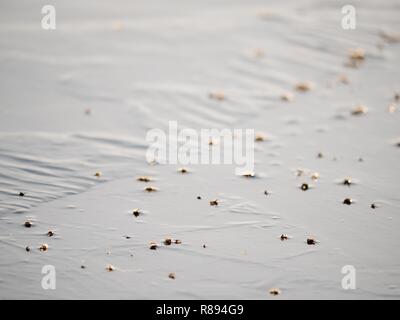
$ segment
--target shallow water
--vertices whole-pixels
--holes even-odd
[[[395,1],[356,1],[357,30],[347,31],[340,28],[341,5],[334,1],[243,1],[177,1],[104,1],[56,2],[57,30],[44,32],[40,26],[42,1],[6,1],[0,5],[0,246],[0,298],[116,298],[169,299],[211,298],[255,299],[336,298],[379,299],[400,297],[400,244],[399,149],[395,144],[400,137],[399,124],[400,110],[390,113],[388,107],[396,92],[400,93],[400,44],[387,42],[378,34],[383,31],[394,34],[400,30],[400,5]],[[193,166],[187,175],[177,174],[177,166],[146,164],[146,131],[153,128],[167,129],[169,120],[175,120],[184,128],[253,128],[270,136],[272,140],[256,144],[256,180],[235,176],[232,166],[214,165]],[[57,290],[43,290],[41,269],[46,264],[55,265],[57,274]],[[352,264],[357,270],[357,290],[343,290],[341,268]],[[349,49],[365,48],[365,61],[357,68],[346,67]],[[159,192],[147,193],[142,190],[149,184],[135,181],[141,175],[151,175]],[[311,81],[315,87],[309,92],[299,93],[293,88],[299,81]],[[352,116],[350,111],[360,103],[368,107],[368,114]],[[183,240],[181,245],[165,246],[161,244],[166,237]],[[227,99],[218,101],[209,98],[209,93],[223,91]],[[280,101],[283,92],[293,92],[293,102]],[[308,236],[316,236],[318,244],[310,247],[304,242]],[[348,175],[356,182],[350,187],[339,184]],[[281,288],[281,295],[273,297],[267,291],[272,287]],[[136,219],[131,213],[133,208],[141,208],[145,212]],[[49,243],[49,252],[41,252],[36,248],[43,243]],[[305,181],[312,186],[304,193],[298,188]],[[159,242],[159,250],[149,250],[150,241]],[[30,230],[22,225],[28,218],[35,224]],[[347,197],[354,199],[354,204],[347,206],[341,203]],[[348,85],[338,81],[341,74],[348,76]],[[279,241],[281,233],[291,235],[288,241]],[[321,178],[314,182],[309,176],[316,171]],[[115,272],[106,272],[107,263],[116,267]],[[219,199],[218,207],[208,205],[212,199]],[[46,231],[55,229],[55,236],[47,238]],[[176,274],[175,281],[168,278],[170,271]],[[300,167],[305,176],[295,176]],[[98,171],[102,172],[100,179],[93,175]]]

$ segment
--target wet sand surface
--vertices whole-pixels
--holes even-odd
[[[400,4],[396,1],[356,1],[357,30],[341,29],[341,3],[330,1],[179,1],[56,1],[57,30],[44,32],[40,27],[42,1],[7,1],[0,4],[0,277],[0,299],[30,298],[215,299],[327,299],[344,298],[369,299],[400,298],[400,162],[400,102],[394,98],[400,91]],[[270,139],[255,143],[255,179],[235,176],[233,166],[215,165],[188,166],[189,174],[178,173],[175,165],[149,165],[146,161],[146,132],[153,128],[168,129],[168,120],[175,120],[184,128],[253,128]],[[55,265],[57,277],[57,290],[42,290],[41,271],[44,265]],[[357,270],[357,290],[343,290],[341,268],[352,264]],[[154,182],[136,181],[139,176],[150,176]],[[350,52],[359,48],[365,51],[359,57]],[[270,295],[270,288],[279,288],[280,295]],[[306,244],[309,237],[316,238],[316,245]],[[157,187],[157,192],[143,191],[150,186]],[[342,184],[345,177],[351,177],[351,184]],[[42,244],[48,244],[48,250],[38,250]],[[296,88],[302,81],[312,84]],[[162,242],[170,238],[173,242],[168,246]],[[152,242],[157,244],[156,250],[149,250]],[[27,220],[33,224],[29,229],[24,224]],[[219,205],[209,205],[216,198]],[[131,214],[138,207],[140,215]],[[306,182],[308,190],[300,189]]]

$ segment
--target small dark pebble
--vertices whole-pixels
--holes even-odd
[[[266,189],[264,192],[265,195],[268,195],[269,193]]]
[[[172,244],[172,239],[168,238],[164,240],[164,244],[168,246]]]
[[[343,200],[343,204],[350,205],[354,202],[353,201],[351,198],[347,198]]]
[[[212,200],[211,202],[210,200],[210,205],[213,206],[218,206],[218,200]]]
[[[139,209],[137,208],[133,210],[132,214],[136,217],[138,217],[140,214],[141,213]]]
[[[20,192],[19,195],[20,196],[22,197],[26,195],[22,192]]]
[[[25,221],[24,226],[28,228],[32,227],[33,226],[32,222],[28,221]]]
[[[307,244],[310,245],[315,245],[316,243],[316,242],[315,238],[310,237],[308,238],[307,239]]]
[[[123,236],[127,239],[131,239],[131,236]]]
[[[323,154],[321,152],[317,154],[317,158],[323,158]]]
[[[81,269],[85,269],[87,267],[85,265],[81,265]]]
[[[281,293],[280,289],[276,288],[271,288],[269,291],[270,294],[274,296],[279,295]]]
[[[289,238],[286,234],[282,234],[280,237],[280,238],[282,241],[290,239]]]
[[[200,200],[202,199],[201,196],[197,196],[197,199]]]
[[[150,243],[150,247],[149,245],[150,250],[156,250],[158,247],[159,246],[155,243],[154,242]]]
[[[343,184],[346,185],[350,186],[352,183],[352,182],[351,178],[346,178],[343,180]]]
[[[178,239],[177,239],[173,242],[176,244],[182,244],[182,241]]]
[[[206,248],[206,244],[203,244],[203,248]]]
[[[44,252],[48,250],[49,246],[46,244],[42,244],[39,248],[39,250]]]
[[[26,246],[25,250],[28,252],[32,251],[31,250],[29,246]]]
[[[378,206],[374,203],[372,203],[371,206],[372,209],[376,209],[377,207]]]
[[[51,237],[54,236],[54,232],[51,230],[50,229],[47,233],[47,236]]]
[[[167,276],[171,279],[175,279],[176,277],[175,273],[171,273]]]
[[[309,185],[307,183],[303,183],[301,186],[301,190],[305,191],[309,189]]]

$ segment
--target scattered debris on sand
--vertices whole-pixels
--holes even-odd
[[[113,265],[109,264],[106,266],[106,270],[109,272],[115,271],[115,267]]]
[[[311,175],[311,179],[315,181],[319,179],[320,177],[319,173],[317,172],[315,172]]]
[[[349,186],[353,184],[351,183],[353,183],[351,178],[349,177],[345,177],[347,178],[344,178],[342,183],[344,184],[342,185],[346,185]]]
[[[281,98],[282,101],[291,102],[294,100],[294,94],[290,92],[285,92],[283,93],[282,93],[280,98]]]
[[[313,84],[310,82],[306,81],[304,82],[300,82],[296,84],[295,89],[300,92],[305,92],[309,91],[313,88]]]
[[[40,244],[39,250],[43,252],[44,252],[48,251],[49,247],[48,244],[42,244],[41,246]]]
[[[137,178],[137,181],[144,182],[148,182],[152,181],[152,178],[151,178],[147,176],[141,176]]]
[[[285,234],[281,234],[280,239],[282,241],[290,239],[289,238],[289,236]]]
[[[217,199],[213,200],[212,200],[209,202],[211,206],[218,206],[218,204],[219,204]]]
[[[314,237],[309,237],[306,239],[306,243],[309,245],[316,245],[317,241]]]
[[[147,192],[154,192],[158,191],[158,189],[154,187],[150,186],[148,188],[147,186],[144,190]]]
[[[158,246],[158,244],[154,242],[150,242],[150,245],[149,246],[150,250],[157,250]]]
[[[176,279],[176,277],[175,273],[169,273],[168,277],[171,279]]]
[[[271,295],[276,296],[281,294],[281,290],[277,288],[271,288],[269,291],[269,292]]]
[[[263,142],[268,140],[266,135],[263,133],[256,133],[255,138],[255,142]]]
[[[256,174],[254,172],[250,171],[245,171],[247,172],[243,172],[240,174],[242,177],[249,178],[255,178],[256,176]]]
[[[355,115],[356,116],[366,114],[368,112],[368,108],[363,105],[357,105],[356,107],[351,110],[351,115]]]
[[[225,100],[226,98],[225,93],[221,91],[216,91],[218,92],[212,92],[209,94],[209,98],[214,100],[221,101]]]

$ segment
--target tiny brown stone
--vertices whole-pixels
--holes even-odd
[[[219,202],[218,204],[218,200],[211,200],[210,203],[211,206],[218,206]]]
[[[54,232],[51,230],[50,229],[47,233],[47,236],[51,237],[54,236]]]
[[[151,187],[147,187],[146,186],[145,191],[150,192],[154,192],[158,191],[158,189],[154,187],[153,187],[149,186]]]
[[[136,208],[132,211],[132,214],[136,217],[137,217],[141,214],[140,209]]]
[[[185,174],[189,172],[190,171],[186,168],[182,168],[178,169],[178,172],[182,174]]]
[[[343,200],[343,204],[350,205],[354,202],[353,201],[351,198],[346,198]]]
[[[102,173],[99,171],[95,173],[94,176],[98,178],[101,177]]]
[[[248,171],[241,173],[241,176],[247,178],[252,178],[256,177],[255,173],[251,171],[246,172]]]
[[[352,182],[351,178],[347,177],[349,178],[345,178],[343,181],[343,184],[346,185],[350,186],[352,183]]]
[[[362,105],[360,105],[356,106],[353,110],[352,108],[351,114],[354,115],[359,115],[366,114],[368,112],[368,108]]]
[[[282,234],[280,237],[280,238],[282,241],[290,239],[289,238],[286,234]]]
[[[312,237],[308,237],[306,241],[308,245],[315,245],[316,243],[316,239]]]
[[[175,279],[176,277],[175,273],[169,273],[168,277],[171,279]]]
[[[48,250],[49,247],[48,244],[42,244],[39,248],[39,250],[44,252]]]
[[[151,251],[152,250],[156,250],[158,247],[158,245],[156,243],[152,242],[151,242],[149,247]]]
[[[270,294],[274,296],[279,295],[281,293],[280,289],[276,288],[271,288],[269,291]]]
[[[149,177],[147,176],[146,176],[141,176],[137,178],[137,181],[144,182],[149,182],[153,180]]]
[[[173,242],[176,244],[180,244],[183,242],[181,240],[177,239]]]
[[[31,228],[33,226],[32,222],[28,221],[25,221],[24,226],[28,228]]]
[[[309,185],[307,183],[303,183],[301,186],[301,190],[305,191],[309,189]]]
[[[23,192],[19,192],[19,196],[22,197],[25,195]]]
[[[113,265],[109,264],[106,266],[106,270],[109,272],[115,271],[115,267]]]
[[[168,246],[172,244],[172,239],[168,238],[164,240],[164,244]]]
[[[306,92],[311,90],[313,85],[309,82],[298,82],[300,83],[296,84],[295,89],[298,91],[302,92]]]

